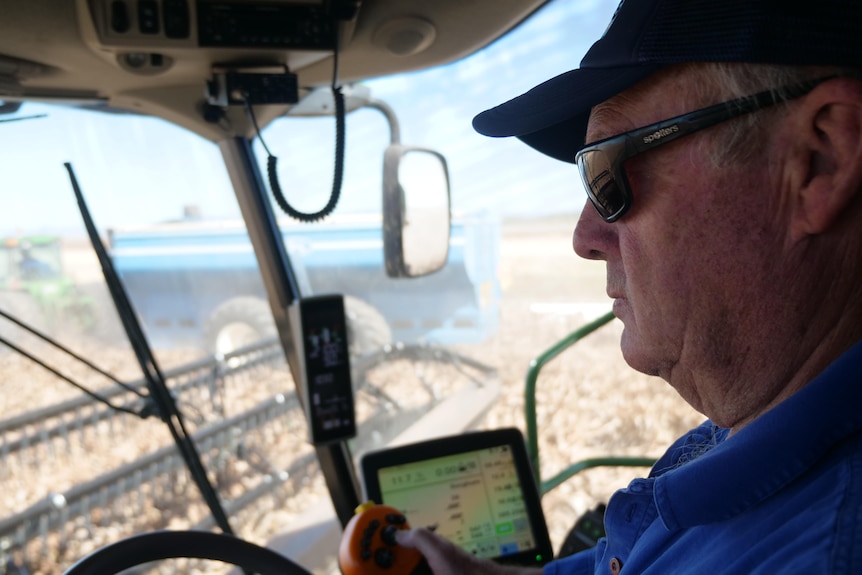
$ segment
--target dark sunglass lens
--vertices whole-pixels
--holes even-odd
[[[620,213],[626,205],[625,195],[615,178],[607,157],[601,150],[589,150],[580,153],[577,157],[577,161],[588,196],[601,216],[606,219],[612,218]]]

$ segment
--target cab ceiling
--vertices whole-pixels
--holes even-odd
[[[333,71],[332,49],[253,46],[227,46],[199,47],[202,36],[197,20],[198,11],[221,7],[242,10],[253,6],[281,10],[312,6],[324,11],[331,1],[341,1],[342,13],[350,16],[337,24],[339,43],[339,80],[344,83],[425,68],[457,60],[480,49],[510,30],[547,1],[543,0],[0,0],[0,101],[35,99],[77,102],[104,102],[114,108],[160,116],[215,141],[226,136],[223,129],[204,120],[200,110],[205,98],[205,86],[217,65],[227,69],[254,66],[285,67],[298,76],[299,91],[331,84]],[[175,10],[177,5],[188,8],[189,34],[180,38],[165,31],[165,11]],[[262,123],[286,112],[288,106],[268,106],[258,114]],[[158,15],[157,31],[144,29],[148,9]]]

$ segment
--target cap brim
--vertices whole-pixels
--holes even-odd
[[[583,146],[590,112],[592,107],[616,95],[661,68],[660,64],[638,66],[607,68],[581,68],[564,73],[537,86],[524,94],[476,116],[473,121],[473,127],[481,134],[493,137],[515,136],[542,153],[565,162],[573,162],[575,152]]]

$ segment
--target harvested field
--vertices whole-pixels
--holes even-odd
[[[604,455],[657,456],[679,435],[702,420],[665,382],[633,372],[624,362],[618,348],[621,325],[615,320],[552,361],[541,373],[536,389],[542,477],[547,479],[572,462]],[[531,360],[565,336],[611,308],[604,294],[604,264],[579,260],[570,247],[575,215],[564,219],[538,222],[509,222],[504,227],[499,274],[503,290],[499,333],[488,342],[459,350],[486,363],[497,366],[502,383],[502,397],[486,416],[484,427],[514,426],[525,430],[524,407],[524,378]],[[1,517],[16,512],[33,501],[60,490],[88,475],[101,450],[106,467],[116,461],[127,461],[152,448],[151,442],[166,443],[166,437],[144,434],[139,444],[117,441],[108,431],[104,437],[95,434],[88,438],[87,453],[80,453],[80,470],[46,465],[52,471],[48,477],[37,470],[31,478],[0,473]],[[548,494],[542,501],[556,548],[577,517],[646,469],[602,468],[581,473]],[[0,352],[0,418],[76,396],[79,392],[22,358]],[[307,482],[294,498],[265,516],[248,521],[249,529],[241,534],[260,543],[316,501],[329,503],[320,476]],[[100,364],[124,378],[136,378],[129,350],[81,340],[75,342],[78,351],[98,358]],[[159,355],[164,368],[176,366],[194,357],[180,351]],[[283,374],[274,374],[266,393],[288,385]],[[293,440],[305,451],[308,445],[301,441],[302,429],[297,429]],[[63,570],[55,564],[37,573],[58,573]],[[92,277],[92,270],[79,269],[80,277]],[[91,383],[82,372],[71,374]]]

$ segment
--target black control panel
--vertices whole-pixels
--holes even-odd
[[[100,39],[106,46],[134,46],[207,47],[332,51],[339,45],[350,40],[362,0],[88,0]]]
[[[152,36],[163,35],[169,39],[186,39],[190,37],[191,30],[190,7],[188,0],[133,0],[112,0],[109,6],[108,24],[112,33],[123,34],[131,33]]]
[[[334,0],[312,0],[304,2],[233,2],[214,0],[198,0],[197,9],[199,45],[215,47],[241,47],[328,50],[334,49],[337,30],[332,4]]]
[[[325,295],[300,299],[290,307],[289,314],[301,361],[302,380],[299,384],[303,387],[310,439],[313,444],[324,444],[347,439],[356,436],[356,419],[349,360],[346,321],[342,295]]]

